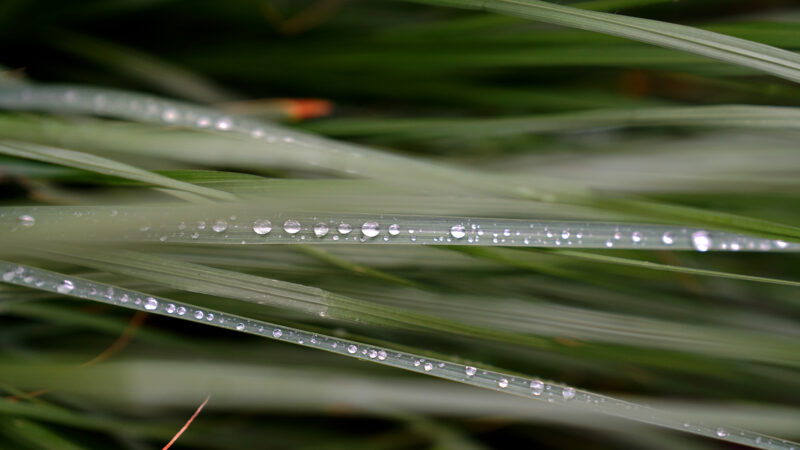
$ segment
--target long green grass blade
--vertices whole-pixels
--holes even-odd
[[[371,362],[537,400],[550,402],[563,407],[604,414],[760,448],[789,448],[797,443],[775,439],[745,430],[702,423],[691,423],[666,412],[554,383],[547,383],[542,380],[510,375],[453,362],[424,358],[411,354],[386,348],[376,348],[359,342],[336,338],[217,311],[199,308],[190,304],[145,294],[58,273],[6,262],[0,264],[0,272],[4,272],[3,280],[9,283],[148,312],[275,339]]]
[[[604,33],[688,52],[755,69],[800,83],[800,57],[795,53],[770,46],[686,26],[651,20],[586,10],[535,0],[412,0],[417,2],[438,5],[480,10],[532,19],[569,27]]]

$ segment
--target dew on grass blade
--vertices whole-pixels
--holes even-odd
[[[272,224],[270,220],[266,219],[259,219],[254,222],[252,228],[255,233],[260,235],[264,235],[269,233],[272,229]]]

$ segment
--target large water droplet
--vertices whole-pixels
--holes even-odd
[[[33,216],[29,215],[20,215],[18,218],[19,224],[23,227],[30,228],[28,227],[33,227],[35,224],[35,219]]]
[[[565,400],[569,400],[574,398],[576,394],[576,392],[574,388],[570,387],[565,387],[562,391],[562,395]]]
[[[204,312],[199,310],[194,313],[194,317],[199,320],[203,318],[204,316]]]
[[[508,379],[504,378],[501,378],[497,383],[500,388],[506,388],[508,385],[509,384]]]
[[[294,234],[298,233],[301,229],[301,226],[299,222],[293,219],[289,219],[284,222],[283,227],[285,232],[289,234]]]
[[[158,302],[155,298],[151,297],[149,297],[145,300],[144,307],[145,309],[150,311],[155,310],[158,306]]]
[[[272,332],[272,336],[275,338],[279,338],[283,335],[282,330],[278,329],[274,329]]]
[[[58,293],[64,294],[68,294],[74,290],[74,283],[69,280],[65,280],[60,284],[58,285],[56,289]]]
[[[219,233],[225,231],[228,227],[228,223],[224,220],[220,219],[215,222],[212,226],[212,230]]]
[[[665,232],[662,236],[661,240],[663,244],[668,245],[672,245],[674,242],[674,238],[671,232]]]
[[[691,235],[693,245],[696,250],[701,252],[705,252],[709,250],[711,246],[712,242],[709,235],[706,231],[697,231]]]
[[[570,237],[570,233],[569,230],[563,230],[561,234],[562,239],[568,239]]]
[[[338,232],[343,235],[350,233],[352,231],[352,227],[350,224],[344,223],[340,223],[338,227]]]
[[[538,396],[539,396],[543,393],[545,386],[543,381],[536,379],[538,380],[535,380],[531,381],[530,386],[531,391],[533,395]]]
[[[166,306],[165,311],[169,314],[171,314],[175,312],[176,310],[176,306],[173,304],[171,303]]]
[[[378,360],[385,360],[387,357],[388,356],[386,351],[382,350],[378,352]]]
[[[367,221],[362,226],[362,231],[363,235],[369,238],[376,237],[379,233],[379,223],[372,221]]]
[[[396,236],[400,234],[400,226],[397,224],[391,224],[388,228],[388,233],[393,236]]]
[[[461,224],[455,224],[457,225],[453,225],[450,229],[450,233],[453,238],[457,239],[461,239],[465,237],[466,235],[466,228]]]
[[[355,354],[356,353],[358,349],[356,345],[350,344],[352,345],[348,345],[347,350],[347,352],[351,354]]]
[[[270,220],[266,219],[259,219],[254,222],[252,227],[253,231],[257,234],[262,235],[269,233],[272,229],[272,225]]]
[[[329,231],[329,228],[327,224],[323,223],[319,223],[315,225],[313,229],[315,236],[319,237],[323,237],[327,235]]]
[[[465,369],[465,374],[470,377],[474,376],[476,374],[477,370],[477,368],[472,366],[466,366]]]
[[[427,372],[431,371],[433,369],[433,365],[431,362],[427,362],[423,365],[423,369]]]

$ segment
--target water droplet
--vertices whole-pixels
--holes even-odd
[[[289,219],[285,221],[283,225],[284,231],[292,235],[297,233],[301,230],[301,226],[299,222],[293,219]]]
[[[202,128],[206,128],[210,126],[211,125],[211,121],[209,118],[205,117],[201,117],[197,119],[196,123],[198,127]]]
[[[379,223],[372,221],[368,221],[363,224],[361,229],[364,236],[371,238],[376,237],[379,233]]]
[[[18,219],[20,226],[27,228],[33,227],[35,224],[35,219],[33,216],[29,215],[19,215]]]
[[[176,311],[176,307],[175,305],[170,303],[170,305],[169,303],[165,309],[165,311],[169,314],[171,314],[175,312]]]
[[[606,247],[610,248],[614,245],[612,240],[607,240],[605,244],[606,246]]]
[[[162,119],[166,122],[171,123],[173,123],[177,121],[179,117],[179,115],[178,111],[172,108],[168,108],[163,111],[162,115]]]
[[[183,316],[186,312],[186,308],[182,306],[181,306],[177,308],[177,313],[179,316]]]
[[[279,338],[283,335],[282,330],[278,329],[274,329],[272,332],[272,336],[275,338]]]
[[[784,241],[780,240],[775,240],[774,243],[776,247],[780,249],[784,249],[788,247],[788,243]]]
[[[508,229],[504,229],[503,232],[503,236],[508,237],[511,235],[511,231]]]
[[[508,379],[504,378],[501,378],[497,383],[500,388],[506,388],[508,385],[509,384]]]
[[[216,124],[216,128],[223,131],[228,130],[231,128],[232,124],[231,119],[225,117],[217,120]]]
[[[329,227],[324,223],[319,223],[315,225],[313,229],[315,236],[319,237],[323,237],[328,234],[329,230]]]
[[[469,377],[471,377],[475,375],[477,371],[476,367],[470,366],[466,366],[465,369],[465,374]]]
[[[642,234],[639,232],[633,232],[631,238],[631,239],[634,243],[638,243],[642,241]]]
[[[356,345],[350,344],[352,345],[348,345],[347,350],[347,352],[351,354],[355,354],[356,353],[358,349]]]
[[[257,234],[262,235],[269,233],[272,229],[272,225],[270,220],[266,219],[259,219],[254,222],[252,227],[253,231]]]
[[[251,132],[251,136],[256,139],[262,138],[264,135],[264,131],[260,129],[255,129]]]
[[[3,280],[6,281],[10,281],[14,279],[16,275],[16,272],[12,271],[10,271],[3,274]]]
[[[236,326],[236,330],[241,331],[245,329],[245,324],[241,323],[238,323]]]
[[[338,232],[343,235],[350,233],[352,231],[352,227],[350,224],[344,223],[340,223],[338,227]]]
[[[535,380],[531,381],[530,386],[531,391],[533,395],[538,396],[540,396],[544,390],[545,385],[544,385],[543,381],[536,379],[538,380]]]
[[[716,429],[716,435],[719,437],[726,437],[728,436],[728,432],[724,428],[720,427]]]
[[[194,313],[194,317],[199,320],[200,318],[201,320],[204,316],[204,315],[203,311],[199,311],[199,310]]]
[[[568,239],[570,237],[570,233],[569,230],[563,230],[561,234],[562,239]]]
[[[450,229],[450,234],[453,238],[457,239],[461,239],[465,237],[466,235],[466,230],[463,224],[457,224],[453,225]]]
[[[388,356],[386,351],[381,350],[381,351],[378,352],[378,359],[381,360],[385,360],[387,357]]]
[[[400,226],[397,224],[391,224],[388,228],[388,233],[393,236],[396,236],[400,234]]]
[[[710,237],[706,231],[696,231],[691,236],[693,245],[696,250],[700,252],[705,252],[709,250],[712,243]]]
[[[423,365],[423,369],[427,372],[431,371],[433,368],[433,364],[429,362],[427,362]]]
[[[199,233],[195,232],[194,231],[191,235],[191,238],[194,239],[198,239],[200,237]]]
[[[674,242],[674,238],[671,232],[665,232],[662,236],[661,240],[663,244],[668,245],[672,245]]]
[[[74,284],[69,280],[63,280],[61,284],[58,285],[56,289],[58,293],[64,294],[68,294],[74,290]]]
[[[373,349],[370,349],[368,353],[368,356],[373,359],[377,357],[377,350]]]
[[[565,400],[569,400],[574,398],[576,394],[576,392],[574,388],[570,387],[564,387],[562,391],[562,395]]]
[[[212,226],[212,230],[219,233],[225,231],[228,227],[228,223],[224,220],[220,219],[215,222]]]
[[[155,310],[158,306],[158,302],[155,298],[151,297],[149,297],[145,300],[144,305],[145,309],[150,311]]]

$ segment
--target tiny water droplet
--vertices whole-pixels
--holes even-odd
[[[178,111],[172,108],[168,108],[163,111],[162,115],[162,119],[166,122],[171,123],[173,123],[177,121],[179,117],[179,115]]]
[[[563,239],[567,239],[570,237],[570,233],[569,230],[563,230],[561,234],[561,238]]]
[[[788,243],[785,241],[779,240],[775,240],[774,243],[776,247],[780,249],[784,249],[788,247]]]
[[[500,388],[506,388],[508,385],[509,384],[508,379],[504,378],[501,378],[497,383]]]
[[[538,396],[540,396],[544,390],[545,385],[544,385],[543,381],[536,379],[538,380],[535,380],[531,381],[530,386],[531,391],[533,395]]]
[[[169,314],[171,314],[175,312],[176,311],[176,307],[175,305],[170,303],[166,306],[165,311]]]
[[[393,236],[396,236],[400,234],[400,226],[397,224],[391,224],[388,228],[388,233]]]
[[[177,313],[179,316],[183,316],[186,312],[186,308],[182,306],[181,306],[177,308]]]
[[[431,371],[433,368],[433,364],[429,362],[427,362],[423,365],[423,369],[427,372]]]
[[[225,231],[228,227],[228,223],[224,220],[220,219],[215,222],[212,226],[212,230],[219,233]]]
[[[378,352],[378,359],[381,360],[385,360],[387,357],[388,356],[386,351],[381,350],[381,351]]]
[[[347,350],[347,352],[351,354],[355,354],[356,353],[358,349],[356,345],[350,344],[352,345],[348,345]]]
[[[363,235],[369,238],[376,237],[379,233],[379,224],[373,221],[364,222],[362,226],[362,231]]]
[[[285,232],[292,235],[297,233],[301,230],[301,226],[299,222],[293,219],[289,219],[284,222],[283,227]]]
[[[503,232],[503,236],[508,237],[511,235],[511,231],[508,229],[504,229]]]
[[[237,329],[235,330],[241,331],[245,329],[245,325],[242,323],[238,323],[235,328]]]
[[[33,216],[29,215],[19,215],[18,219],[20,226],[27,228],[33,227],[35,224],[35,219]]]
[[[716,429],[716,435],[719,437],[726,437],[728,436],[728,432],[724,428],[720,427]]]
[[[259,219],[254,222],[252,227],[253,231],[257,234],[262,235],[269,233],[272,229],[272,225],[270,220],[266,219]]]
[[[231,120],[228,118],[221,118],[217,120],[216,124],[216,128],[223,131],[228,130],[231,128],[232,124]]]
[[[369,350],[368,356],[373,359],[377,357],[378,353],[377,350],[373,349]]]
[[[194,317],[199,320],[200,318],[201,320],[204,316],[204,315],[203,311],[199,311],[199,310],[194,313]]]
[[[144,305],[145,309],[150,311],[155,310],[158,306],[158,302],[155,298],[151,297],[149,297],[145,300]]]
[[[634,243],[638,243],[642,241],[642,234],[639,232],[633,232],[631,238],[631,239]]]
[[[73,291],[74,289],[74,283],[69,280],[63,280],[62,283],[57,286],[57,292],[63,294],[67,294]]]
[[[612,240],[607,240],[605,244],[605,246],[609,248],[613,247],[613,245],[614,245]]]
[[[709,250],[712,243],[710,237],[706,231],[696,231],[691,236],[693,245],[696,250],[700,252],[705,252]]]
[[[562,391],[562,395],[565,400],[569,400],[574,398],[576,394],[576,392],[574,388],[570,387],[565,387]]]
[[[200,237],[199,233],[195,232],[194,231],[191,235],[191,238],[194,239],[198,239]]]
[[[338,227],[338,232],[343,235],[345,235],[351,232],[353,227],[349,224],[345,223],[340,223]]]
[[[674,242],[674,238],[671,232],[665,232],[662,236],[661,240],[663,244],[668,245],[672,245]]]
[[[327,224],[323,223],[319,223],[315,225],[313,229],[315,236],[319,237],[323,237],[327,235],[329,231],[329,228]]]
[[[272,336],[275,338],[279,338],[283,335],[282,330],[278,329],[274,329],[272,332]]]
[[[453,225],[450,229],[450,234],[453,238],[457,239],[461,239],[465,237],[466,235],[466,230],[463,224],[455,224],[457,225]]]
[[[477,371],[476,367],[470,366],[466,366],[465,369],[465,374],[469,377],[471,377],[475,375]]]

